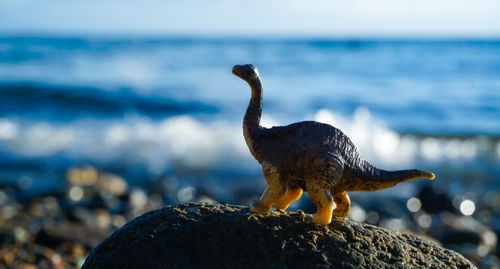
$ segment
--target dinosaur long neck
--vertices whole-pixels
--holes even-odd
[[[261,130],[260,122],[262,109],[262,104],[263,100],[262,95],[262,84],[260,79],[259,79],[248,82],[251,88],[252,92],[252,96],[244,117],[243,126],[243,131],[245,140],[252,154],[255,158],[259,159],[256,154],[256,142],[258,135]]]

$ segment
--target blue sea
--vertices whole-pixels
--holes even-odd
[[[6,185],[28,177],[32,183],[56,184],[69,167],[91,165],[101,170],[118,173],[133,183],[165,176],[196,182],[225,185],[262,180],[260,168],[247,149],[242,136],[242,119],[250,97],[248,84],[231,74],[232,65],[252,63],[259,69],[264,87],[263,125],[268,127],[306,120],[316,120],[332,124],[346,133],[354,142],[365,159],[382,168],[389,169],[421,168],[437,173],[436,184],[442,184],[452,192],[463,193],[466,189],[484,193],[492,188],[499,189],[500,163],[500,40],[390,40],[250,39],[165,37],[158,38],[110,37],[26,37],[6,36],[0,38],[0,181]]]

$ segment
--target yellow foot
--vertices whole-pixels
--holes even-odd
[[[327,225],[331,223],[332,215],[332,206],[328,206],[324,208],[318,208],[318,210],[316,214],[314,215],[312,220],[314,224],[321,225]]]
[[[264,214],[262,215],[268,214],[271,208],[270,206],[266,206],[262,204],[262,200],[261,202],[260,200],[255,202],[250,206],[250,210],[252,213],[259,214]]]
[[[331,223],[331,214],[330,217],[326,216],[322,216],[317,214],[315,214],[312,220],[314,224],[321,225],[327,225]]]

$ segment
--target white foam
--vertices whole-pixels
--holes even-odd
[[[0,140],[3,139],[11,139],[17,136],[18,132],[18,126],[11,121],[7,119],[0,119]]]
[[[444,161],[469,161],[474,159],[480,154],[480,150],[485,151],[488,147],[480,146],[485,143],[482,138],[457,139],[430,137],[419,139],[411,135],[401,135],[394,131],[386,127],[384,123],[372,118],[369,111],[366,108],[360,107],[355,112],[351,119],[337,115],[330,111],[324,109],[319,111],[313,116],[314,120],[334,125],[350,137],[364,158],[377,165],[386,166],[393,168],[400,167],[404,167],[412,164],[419,160],[431,162]],[[500,143],[496,150],[500,153]]]
[[[415,160],[417,149],[417,140],[411,137],[402,137],[396,132],[385,127],[384,124],[372,118],[370,113],[365,107],[360,107],[355,112],[351,119],[337,115],[330,111],[325,109],[320,110],[313,116],[314,120],[321,122],[330,124],[338,128],[348,136],[353,142],[361,153],[364,158],[376,164],[395,166],[408,164]]]
[[[145,166],[155,173],[159,173],[174,167],[181,167],[193,169],[247,169],[254,170],[259,169],[257,162],[251,156],[244,141],[240,122],[232,123],[224,121],[210,122],[203,122],[188,116],[178,116],[159,121],[153,121],[147,118],[131,117],[114,122],[94,120],[79,121],[63,125],[52,124],[47,122],[21,123],[11,119],[0,119],[0,145],[1,151],[22,157],[49,157],[57,155],[76,160],[90,160],[97,163],[120,162]],[[352,117],[341,116],[328,110],[319,110],[312,119],[334,125],[351,138],[363,157],[374,164],[388,169],[397,168],[406,168],[418,161],[462,161],[472,160],[482,153],[479,139],[446,139],[427,137],[422,139],[409,135],[400,135],[372,117],[366,108],[358,108]],[[269,127],[280,123],[264,114],[263,125]],[[500,157],[500,142],[491,147]]]
[[[23,157],[49,157],[55,154],[62,155],[75,159],[88,159],[100,162],[111,162],[116,161],[146,165],[153,171],[160,172],[174,165],[180,165],[192,168],[207,168],[225,165],[233,166],[237,163],[246,163],[252,160],[246,148],[242,134],[241,127],[222,122],[203,123],[187,116],[179,116],[155,122],[148,119],[136,118],[109,124],[94,121],[76,122],[62,126],[52,125],[45,122],[37,122],[30,125],[21,124],[9,119],[0,119],[0,146],[2,150]]]

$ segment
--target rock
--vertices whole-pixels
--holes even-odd
[[[110,233],[109,230],[103,230],[93,229],[81,224],[65,223],[66,224],[54,225],[45,225],[37,234],[35,239],[35,243],[53,248],[54,248],[59,246],[65,242],[75,242],[80,244],[89,249],[95,246],[104,238]]]
[[[90,167],[78,168],[72,168],[67,171],[66,179],[72,184],[74,185],[81,186],[91,186],[95,184],[97,180],[98,176],[98,172],[94,168],[89,166]]]
[[[123,195],[127,191],[128,185],[124,179],[123,178],[116,175],[103,173],[105,174],[99,174],[97,185],[98,185],[100,189],[107,191],[117,196]]]
[[[469,244],[478,245],[482,242],[481,236],[478,232],[474,231],[460,230],[462,231],[451,230],[450,231],[446,231],[441,234],[440,241],[442,243],[445,245],[450,245]]]
[[[447,193],[441,190],[437,190],[431,186],[424,186],[417,195],[422,204],[422,208],[428,213],[432,214],[436,214],[445,211],[453,213],[459,213],[457,209],[453,205],[452,199],[448,195]]]
[[[267,216],[260,216],[249,213],[248,207],[224,205],[190,204],[171,206],[149,212],[131,221],[110,236],[93,249],[82,268],[329,268],[475,268],[473,264],[458,253],[441,247],[434,243],[413,235],[395,232],[370,225],[347,221],[334,221],[328,226],[324,227],[313,225],[301,211],[293,212],[273,211]]]
[[[469,216],[459,216],[446,212],[444,212],[438,215],[437,223],[428,231],[428,235],[438,240],[447,248],[457,251],[465,256],[472,261],[479,264],[489,255],[494,255],[498,240],[494,230],[475,219]],[[482,268],[493,268],[491,267],[487,267],[479,266]]]

